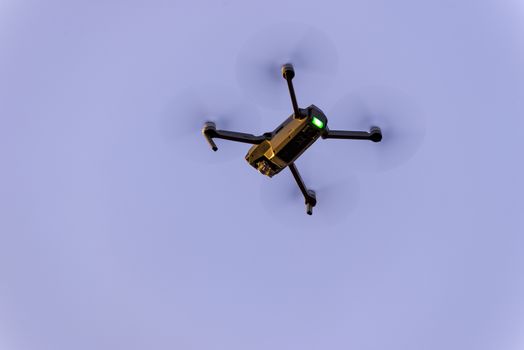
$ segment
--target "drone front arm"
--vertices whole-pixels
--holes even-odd
[[[290,163],[288,166],[300,189],[305,199],[306,209],[308,215],[312,215],[312,211],[317,202],[316,199],[316,195],[313,190],[307,189],[301,176],[297,168],[294,163]]]
[[[294,68],[292,64],[288,63],[282,66],[281,70],[283,78],[286,80],[293,108],[294,114],[294,118],[297,119],[302,119],[303,116],[301,115],[300,111],[296,97],[292,80],[294,78],[295,74]]]
[[[206,139],[213,151],[217,151],[218,148],[212,138],[218,138],[232,141],[245,143],[252,144],[260,144],[266,139],[264,135],[257,136],[250,134],[230,131],[224,130],[217,130],[214,122],[206,122],[202,130],[202,133]]]
[[[366,140],[370,140],[374,142],[380,142],[382,139],[382,134],[380,128],[376,127],[372,127],[369,132],[361,131],[332,130],[327,129],[321,136],[324,139],[347,139]]]

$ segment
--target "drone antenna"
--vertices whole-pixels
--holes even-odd
[[[295,75],[294,67],[291,63],[287,63],[283,65],[281,69],[284,79],[286,79],[292,104],[293,105],[294,117],[296,119],[302,119],[302,116],[299,109],[292,81]]]

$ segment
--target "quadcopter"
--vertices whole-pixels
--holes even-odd
[[[316,105],[311,105],[305,109],[299,108],[292,81],[295,75],[293,64],[287,63],[281,67],[282,76],[286,80],[293,108],[293,114],[286,119],[273,131],[257,136],[250,134],[217,129],[214,122],[208,121],[203,125],[202,133],[213,151],[219,150],[213,139],[216,138],[245,143],[253,145],[245,157],[248,163],[264,175],[272,177],[288,167],[305,199],[306,210],[307,214],[312,215],[313,209],[317,203],[315,191],[307,188],[295,164],[296,160],[318,139],[345,139],[368,140],[379,143],[382,139],[382,133],[380,128],[376,126],[371,127],[369,132],[363,131],[330,130],[327,126],[328,120],[325,114]]]

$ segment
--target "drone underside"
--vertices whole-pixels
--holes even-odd
[[[307,214],[311,215],[313,207],[317,204],[315,191],[307,189],[294,163],[297,158],[319,138],[351,139],[370,140],[374,142],[380,142],[382,138],[380,127],[372,126],[369,132],[361,131],[330,130],[327,126],[328,120],[324,113],[316,105],[311,105],[305,109],[298,108],[292,80],[295,74],[292,64],[284,64],[282,68],[282,74],[288,85],[294,113],[289,117],[273,131],[257,136],[249,134],[224,130],[217,130],[214,122],[205,122],[202,132],[214,152],[218,149],[212,138],[219,138],[239,142],[254,144],[245,157],[249,164],[265,175],[271,177],[277,174],[285,168],[289,167],[305,199]]]

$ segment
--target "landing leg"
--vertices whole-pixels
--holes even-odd
[[[202,133],[206,139],[213,151],[217,151],[218,148],[212,138],[218,138],[232,141],[245,143],[252,144],[260,144],[267,138],[263,135],[257,136],[250,134],[235,132],[224,130],[217,130],[215,122],[206,122],[202,130]]]
[[[288,63],[283,65],[281,69],[283,77],[287,82],[289,93],[291,98],[292,106],[293,104],[294,118],[297,119],[302,119],[303,117],[298,106],[298,105],[293,85],[292,80],[294,78],[295,74],[294,69],[292,64]]]
[[[370,140],[374,142],[380,142],[382,139],[382,133],[380,127],[372,127],[369,132],[359,131],[332,130],[327,129],[321,136],[324,139],[330,139],[328,138],[337,139],[353,139],[366,140]]]
[[[317,204],[316,195],[313,190],[307,189],[303,181],[297,168],[294,163],[288,165],[305,199],[306,211],[308,215],[312,215],[313,207]]]

